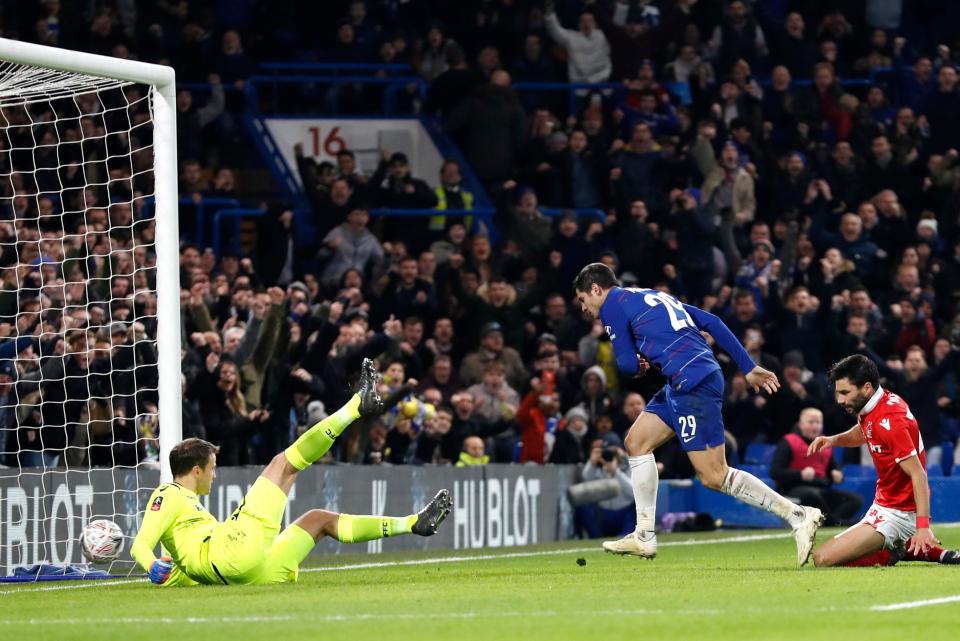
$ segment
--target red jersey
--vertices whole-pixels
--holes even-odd
[[[916,455],[925,470],[925,452],[917,421],[904,400],[881,387],[871,398],[858,415],[858,424],[869,448],[878,476],[874,502],[880,506],[909,512],[917,512],[911,479],[899,466],[900,462]]]

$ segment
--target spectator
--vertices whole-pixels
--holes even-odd
[[[389,310],[391,315],[403,320],[413,316],[431,322],[438,310],[436,296],[433,285],[419,277],[419,264],[416,258],[408,256],[400,260],[397,271],[388,273],[379,303],[376,307],[385,311]],[[374,320],[382,321],[387,319],[378,317]]]
[[[752,221],[756,212],[756,203],[753,177],[740,164],[739,153],[735,143],[729,142],[724,145],[718,163],[710,143],[717,131],[713,125],[705,125],[700,128],[700,132],[691,151],[705,180],[700,188],[701,196],[704,202],[710,203],[720,211],[730,208],[736,224],[742,226]]]
[[[179,158],[200,158],[204,157],[203,151],[205,146],[203,142],[205,138],[204,130],[216,121],[225,108],[225,96],[220,78],[217,74],[211,74],[208,79],[210,86],[210,95],[202,107],[197,107],[194,102],[194,97],[190,90],[182,89],[177,92],[176,102],[177,114],[177,140],[178,146],[177,153]]]
[[[507,238],[515,244],[521,262],[526,265],[532,265],[543,264],[553,232],[551,221],[539,210],[539,202],[535,191],[531,189],[522,189],[519,194],[519,201],[514,205],[507,205],[510,215],[505,228]],[[504,190],[504,196],[509,198],[513,193],[514,181],[509,181],[507,184],[512,188]]]
[[[717,69],[722,74],[728,73],[736,60],[743,59],[752,64],[766,55],[767,47],[764,32],[751,15],[744,0],[732,0],[726,5],[723,23],[714,28],[708,44],[709,49],[717,61]]]
[[[446,60],[445,51],[448,44],[442,27],[434,22],[427,32],[423,50],[420,53],[419,63],[415,65],[419,73],[428,81],[433,81],[449,68]]]
[[[654,31],[660,20],[659,9],[651,4],[644,1],[641,6],[632,7],[628,10],[624,21],[618,21],[619,7],[611,14],[601,9],[593,15],[609,44],[612,65],[609,77],[614,83],[632,79],[636,74],[637,61],[652,57],[657,38]],[[558,42],[562,41],[551,34]]]
[[[557,80],[556,68],[552,60],[544,53],[542,35],[535,33],[530,33],[525,36],[523,49],[523,53],[513,61],[509,70],[511,77],[517,82],[553,82]],[[534,109],[540,105],[549,104],[549,96],[546,92],[530,91],[524,93],[520,98],[527,109]]]
[[[589,455],[587,451],[592,441],[591,429],[587,412],[580,407],[574,407],[566,412],[562,428],[556,433],[556,440],[549,456],[549,462],[556,464],[583,464]]]
[[[345,222],[332,230],[323,238],[324,248],[321,255],[330,256],[321,277],[324,284],[329,287],[336,284],[347,269],[354,268],[365,274],[371,273],[384,259],[384,251],[379,241],[367,228],[369,215],[366,209],[358,207],[349,213]]]
[[[621,453],[615,448],[603,448],[597,444],[591,448],[590,458],[583,466],[582,475],[585,482],[608,480],[615,481],[613,496],[578,510],[581,523],[590,538],[622,535],[636,528],[636,514],[632,499],[632,483],[620,467]]]
[[[651,127],[647,123],[640,121],[633,128],[630,143],[625,146],[621,144],[611,159],[610,178],[613,184],[614,193],[620,208],[625,209],[626,204],[639,200],[644,202],[653,211],[659,213],[665,206],[663,195],[664,181],[661,148],[653,139]]]
[[[503,367],[507,383],[512,387],[516,388],[522,385],[526,372],[519,354],[515,349],[504,345],[503,334],[503,327],[499,322],[487,322],[480,330],[480,347],[477,351],[467,355],[464,359],[460,371],[460,378],[466,384],[471,385],[477,383],[481,378],[488,364],[492,362],[500,363]]]
[[[493,423],[503,420],[510,421],[516,414],[520,399],[517,391],[508,385],[505,379],[505,371],[503,365],[494,361],[485,365],[481,382],[471,385],[467,390],[474,398],[473,415],[479,419],[489,423]]]
[[[428,371],[427,375],[420,385],[421,390],[432,388],[440,390],[444,402],[452,402],[453,395],[463,387],[454,367],[452,360],[448,354],[439,354],[434,357],[433,362]]]
[[[798,12],[791,12],[787,16],[783,31],[775,41],[776,45],[774,49],[775,58],[783,63],[793,76],[799,78],[805,78],[809,76],[814,65],[818,58],[816,46],[812,41],[805,38],[805,23],[802,14]]]
[[[807,407],[800,413],[797,430],[787,434],[778,442],[771,465],[770,473],[776,484],[777,491],[783,495],[798,500],[801,504],[815,506],[823,512],[831,525],[849,525],[854,522],[864,498],[849,491],[836,489],[831,486],[843,482],[843,472],[836,467],[831,448],[826,448],[813,455],[806,454],[809,443],[823,432],[823,415],[818,409]]]
[[[468,160],[479,178],[488,186],[509,179],[518,162],[523,141],[524,114],[516,95],[510,87],[510,75],[500,69],[492,74],[488,83],[478,88],[473,95],[456,109],[446,121],[446,128],[462,145]]]
[[[382,160],[377,170],[371,178],[372,196],[378,206],[391,209],[429,209],[438,205],[438,197],[423,180],[413,177],[410,172],[407,156],[399,151],[391,154],[384,150]],[[422,217],[400,223],[398,219],[394,219],[386,225],[388,236],[406,242],[408,247],[418,247],[423,241],[423,232],[427,230]]]
[[[580,14],[577,31],[563,28],[556,14],[550,9],[545,16],[545,24],[550,37],[566,50],[568,62],[568,77],[571,82],[581,82],[592,83],[603,82],[609,78],[612,70],[610,45],[603,32],[597,28],[597,20],[593,13],[586,11]]]
[[[942,152],[960,146],[960,127],[953,116],[960,107],[960,94],[957,90],[958,79],[957,72],[951,65],[945,65],[940,68],[937,77],[937,88],[929,96],[923,110],[930,125],[931,143],[931,151]]]
[[[448,159],[443,162],[440,172],[440,184],[434,191],[437,199],[436,210],[472,210],[474,206],[474,195],[463,188],[463,182],[460,164],[454,160]],[[434,238],[441,238],[455,221],[463,221],[464,226],[470,229],[473,225],[473,220],[471,216],[461,217],[448,217],[441,214],[430,218],[429,230]]]
[[[677,266],[670,265],[663,270],[667,278],[675,277],[677,267],[683,272],[683,285],[688,299],[696,304],[709,292],[714,270],[712,244],[712,238],[714,231],[714,214],[712,210],[700,205],[700,191],[695,189],[689,189],[683,192],[676,190],[670,194],[673,205],[665,227],[672,232],[676,249]]]
[[[470,436],[463,440],[463,448],[456,463],[456,467],[469,467],[480,466],[488,464],[490,460],[489,456],[485,454],[485,449],[483,440],[476,436]]]
[[[522,399],[516,416],[521,431],[520,438],[521,448],[519,458],[520,463],[532,462],[538,464],[545,463],[549,457],[561,416],[559,412],[560,400],[556,393],[545,393],[543,382],[533,378],[530,382],[530,390]]]
[[[595,425],[598,416],[612,411],[618,404],[615,399],[608,391],[606,374],[600,366],[591,366],[582,375],[580,392],[574,401],[574,405],[581,408],[586,412],[589,426]]]

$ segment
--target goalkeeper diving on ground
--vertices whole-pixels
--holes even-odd
[[[411,533],[423,536],[433,535],[452,507],[452,497],[444,488],[417,514],[400,517],[339,514],[319,509],[309,510],[281,532],[280,527],[289,492],[298,473],[322,457],[345,428],[358,418],[380,415],[383,405],[376,388],[377,373],[370,358],[364,360],[357,392],[341,409],[312,427],[267,466],[227,521],[220,523],[199,501],[197,496],[208,494],[216,474],[216,446],[197,438],[185,439],[171,450],[170,461],[174,482],[160,485],[150,497],[141,527],[131,547],[131,555],[149,574],[151,582],[162,585],[231,584],[262,584],[296,582],[301,564],[320,539],[327,536],[348,544]],[[153,556],[158,541],[169,556]]]

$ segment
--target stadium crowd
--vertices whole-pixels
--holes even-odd
[[[570,298],[571,278],[589,261],[605,261],[630,285],[662,289],[721,316],[758,364],[777,372],[784,387],[773,397],[754,393],[726,355],[717,354],[728,378],[724,413],[733,458],[752,442],[773,444],[795,429],[804,408],[819,408],[828,435],[849,427],[833,400],[824,374],[832,362],[858,350],[878,362],[887,385],[908,400],[920,423],[930,466],[941,464],[942,444],[960,437],[960,375],[953,346],[960,340],[960,143],[957,35],[953,4],[870,0],[825,3],[670,0],[471,1],[459,3],[382,0],[312,3],[101,2],[91,15],[52,0],[22,14],[4,12],[4,36],[175,65],[180,79],[211,85],[203,100],[182,89],[177,98],[182,195],[201,200],[241,193],[225,150],[243,147],[238,88],[263,60],[405,63],[430,84],[425,102],[412,107],[440,120],[497,206],[495,245],[488,230],[463,217],[371,219],[371,207],[472,209],[474,199],[459,162],[446,161],[439,177],[413,176],[406,156],[385,150],[378,167],[360,167],[350,149],[320,164],[297,148],[298,167],[319,233],[315,243],[303,240],[289,202],[268,198],[253,252],[218,255],[191,242],[191,205],[181,208],[184,436],[204,436],[221,446],[220,464],[261,463],[347,399],[363,357],[379,357],[388,413],[345,434],[328,460],[372,464],[578,463],[593,475],[616,474],[609,455],[663,381],[655,371],[633,381],[621,378],[603,326],[586,321]],[[2,218],[6,357],[19,356],[0,368],[0,449],[28,466],[30,449],[55,457],[89,422],[107,449],[92,464],[146,457],[156,431],[154,362],[153,225],[137,170],[103,163],[103,189],[80,189],[76,206],[43,195],[65,187],[41,184],[43,160],[6,153],[28,145],[7,134],[4,146]],[[35,116],[8,114],[7,131],[58,141],[84,139],[86,127],[110,130],[109,110],[90,105],[86,118],[52,110],[70,126],[51,127]],[[549,91],[514,90],[513,82],[614,82],[619,89],[583,90],[574,111]],[[662,479],[690,476],[686,458],[670,444],[657,452]],[[370,95],[346,89],[327,97],[342,110],[370,111]],[[133,88],[125,90],[125,113],[145,118],[147,108]],[[606,217],[546,216],[544,209],[602,209]],[[92,376],[113,359],[113,375]],[[89,148],[80,154],[85,167],[97,153]]]

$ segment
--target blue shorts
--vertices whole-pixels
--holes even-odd
[[[722,413],[723,394],[725,385],[721,371],[714,371],[698,383],[695,387],[681,391],[674,390],[670,385],[666,385],[658,391],[647,405],[645,411],[655,414],[677,433],[683,451],[700,451],[725,443]]]

